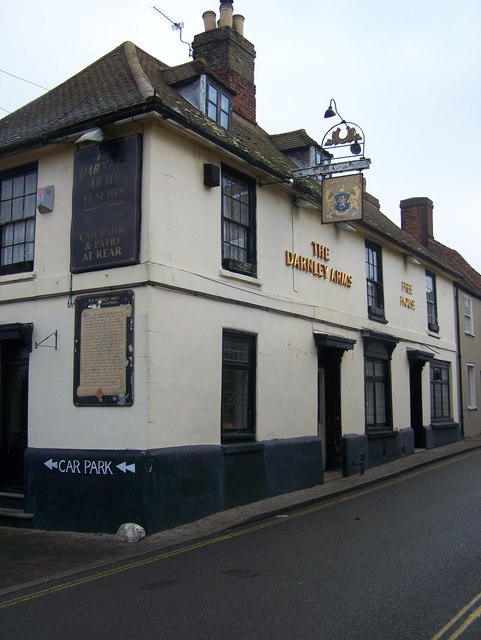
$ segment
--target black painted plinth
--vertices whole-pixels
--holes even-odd
[[[26,510],[34,515],[34,526],[39,529],[115,533],[120,525],[126,522],[134,522],[144,527],[148,534],[174,527],[229,508],[322,483],[323,479],[321,442],[317,437],[276,440],[238,445],[212,445],[177,447],[144,451],[38,449],[28,448],[25,455],[25,484]]]

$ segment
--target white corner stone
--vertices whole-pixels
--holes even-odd
[[[132,543],[137,542],[144,538],[146,534],[143,527],[135,523],[123,523],[119,528],[116,535],[117,539],[123,542]]]

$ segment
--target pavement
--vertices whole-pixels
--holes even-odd
[[[366,470],[363,475],[356,475],[345,478],[338,472],[325,473],[324,484],[298,491],[274,497],[214,514],[197,521],[149,536],[136,543],[128,543],[119,540],[115,535],[49,531],[4,527],[0,527],[0,597],[95,570],[113,568],[117,565],[137,561],[142,557],[165,551],[179,545],[185,545],[264,518],[277,516],[330,499],[360,491],[376,484],[387,481],[429,465],[458,456],[469,454],[481,448],[481,435],[477,438],[464,439],[458,442],[434,449],[418,450],[412,455]]]

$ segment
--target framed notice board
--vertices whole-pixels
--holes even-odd
[[[134,335],[134,292],[129,290],[103,295],[77,297],[75,303],[74,381],[74,404],[78,406],[113,406],[124,407],[133,405]]]

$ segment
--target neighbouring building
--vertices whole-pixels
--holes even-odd
[[[40,98],[0,120],[0,330],[1,402],[0,483],[3,488],[25,490],[26,509],[37,528],[114,532],[121,523],[133,520],[152,533],[240,504],[322,483],[325,469],[341,469],[345,475],[413,453],[416,446],[438,446],[460,439],[457,334],[453,292],[460,275],[447,259],[401,229],[381,213],[377,199],[365,192],[363,220],[321,225],[321,182],[314,178],[294,178],[296,170],[329,160],[329,155],[303,130],[268,135],[256,122],[253,45],[243,36],[244,18],[233,14],[232,2],[222,2],[219,27],[214,12],[204,13],[205,31],[193,38],[193,61],[171,68],[128,41]]]
[[[480,390],[481,354],[481,340],[477,331],[477,325],[481,316],[481,276],[458,252],[435,240],[433,226],[433,202],[428,198],[421,197],[401,200],[401,227],[442,261],[452,265],[460,275],[455,284],[455,301],[457,316],[459,371],[458,383],[462,410],[461,418],[462,430],[464,437],[475,437],[481,434],[481,421],[478,404]],[[429,282],[429,273],[427,273],[427,285]]]

